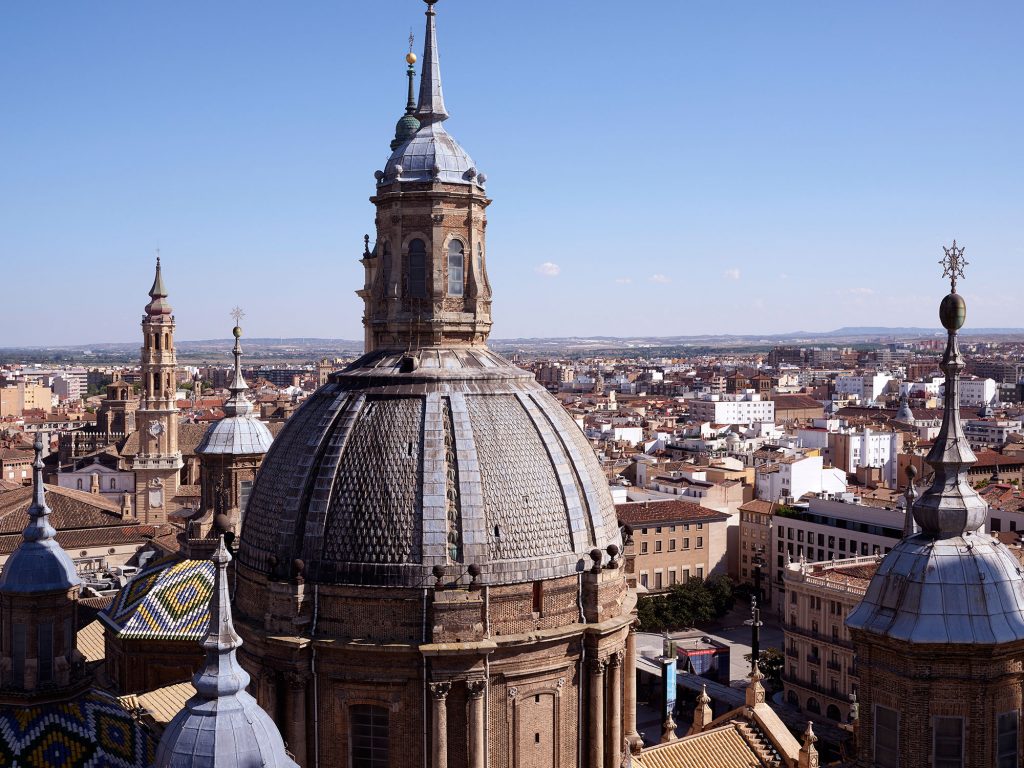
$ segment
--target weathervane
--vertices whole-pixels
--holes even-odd
[[[413,53],[413,50],[415,41],[415,37],[412,29],[410,26],[410,31],[408,39],[409,45],[409,53]]]
[[[240,325],[240,321],[245,315],[244,311],[239,307],[237,306],[231,310],[230,315],[234,320],[236,326]]]
[[[964,278],[964,267],[970,264],[963,257],[965,249],[963,246],[958,249],[955,238],[950,248],[943,246],[944,253],[944,257],[939,263],[944,267],[943,277],[949,277],[951,284],[951,292],[955,293],[958,278]]]

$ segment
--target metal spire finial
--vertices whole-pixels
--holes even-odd
[[[947,247],[943,246],[944,254],[943,259],[939,262],[943,267],[943,277],[948,277],[950,280],[952,293],[956,293],[957,279],[964,279],[964,268],[970,264],[963,257],[965,247],[958,248],[955,238],[951,247]]]
[[[230,603],[227,566],[232,559],[221,534],[218,546],[211,559],[214,565],[214,583],[210,601],[208,630],[201,644],[206,652],[205,662],[192,679],[198,695],[208,699],[214,699],[244,691],[251,679],[236,659],[236,649],[242,645],[242,640],[234,629]]]
[[[243,332],[239,325],[240,321],[246,314],[237,305],[230,313],[236,324],[233,329],[234,345],[232,353],[234,357],[234,367],[233,378],[228,388],[231,394],[223,406],[223,410],[226,417],[244,416],[251,414],[254,409],[253,405],[245,395],[249,388],[242,373],[241,363],[242,349],[240,343],[240,338]]]
[[[49,521],[50,510],[46,503],[43,476],[44,465],[42,455],[44,445],[41,434],[37,432],[34,443],[35,457],[33,463],[33,500],[28,510],[29,522],[23,531],[23,537],[25,541],[39,541],[55,538],[56,532]]]
[[[955,240],[950,248],[943,248],[945,255],[942,261],[944,276],[950,278],[952,290],[941,301],[939,311],[940,320],[947,333],[947,342],[940,367],[945,375],[943,419],[940,431],[925,461],[934,469],[932,484],[914,504],[914,517],[923,534],[932,538],[943,538],[963,535],[981,529],[987,517],[988,506],[972,487],[967,476],[967,469],[977,462],[963,429],[960,415],[959,378],[966,365],[958,344],[958,332],[966,321],[966,301],[955,291],[957,278],[962,278],[966,263],[963,259],[964,247],[957,247]]]

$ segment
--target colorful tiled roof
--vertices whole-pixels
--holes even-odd
[[[209,622],[209,603],[213,587],[214,566],[210,560],[182,560],[172,556],[158,561],[136,575],[119,593],[110,607],[102,615],[104,621],[115,628],[119,637],[134,639],[169,639],[199,641],[205,633]]]
[[[156,742],[153,735],[115,698],[104,692],[91,690],[73,700],[26,707],[0,706],[0,765],[16,768],[42,768],[52,766],[63,768],[149,768],[155,758]]]

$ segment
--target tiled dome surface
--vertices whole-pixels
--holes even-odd
[[[238,559],[245,566],[280,577],[294,576],[294,560],[302,560],[306,578],[324,583],[420,586],[429,581],[435,564],[460,569],[479,564],[483,583],[512,583],[569,575],[590,564],[589,551],[621,544],[614,507],[603,471],[588,441],[561,405],[528,374],[486,349],[444,349],[415,352],[416,368],[404,373],[401,353],[372,353],[336,375],[296,412],[275,441],[259,472],[243,521]]]

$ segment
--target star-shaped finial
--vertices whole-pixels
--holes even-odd
[[[955,238],[951,247],[943,247],[944,253],[944,257],[939,263],[944,267],[943,277],[950,278],[952,293],[956,292],[957,280],[964,278],[964,267],[969,264],[963,257],[965,247],[958,247]]]
[[[239,325],[241,320],[245,315],[244,311],[239,307],[237,306],[231,310],[230,315],[234,320],[236,325]]]

